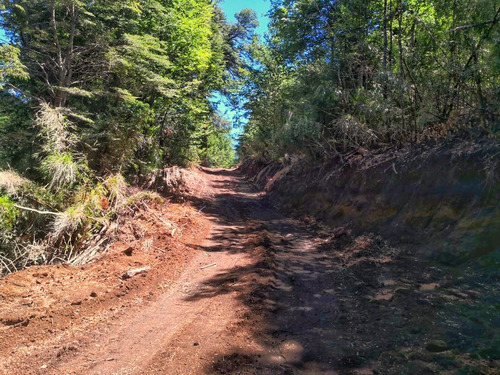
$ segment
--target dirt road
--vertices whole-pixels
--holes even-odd
[[[139,304],[111,315],[95,328],[73,335],[66,344],[62,338],[57,345],[70,349],[57,353],[53,359],[51,349],[45,356],[43,344],[31,351],[36,359],[31,367],[26,364],[31,356],[24,357],[20,367],[23,371],[40,374],[125,374],[148,373],[179,374],[220,373],[276,373],[285,372],[303,362],[304,355],[308,355],[308,365],[302,369],[327,371],[331,366],[327,357],[330,336],[326,335],[325,324],[337,318],[339,314],[333,293],[321,280],[327,275],[329,266],[322,255],[314,251],[316,240],[311,238],[291,220],[285,218],[267,204],[262,194],[234,171],[209,171],[205,173],[212,192],[192,203],[206,214],[212,223],[212,229],[208,239],[201,241],[196,255],[166,292],[147,304]],[[9,362],[9,371],[13,370],[13,363]]]
[[[413,374],[434,373],[440,369],[424,344],[443,328],[436,324],[436,311],[429,308],[430,299],[436,297],[437,280],[443,279],[437,269],[422,269],[422,264],[373,234],[352,234],[349,228],[322,228],[316,225],[306,225],[284,216],[271,206],[264,195],[248,182],[237,171],[207,170],[203,173],[209,184],[209,194],[192,200],[191,204],[206,215],[213,225],[207,239],[200,238],[193,257],[166,290],[150,301],[141,300],[126,309],[109,313],[100,324],[73,334],[70,338],[59,337],[57,344],[65,350],[56,352],[42,341],[35,343],[31,355],[4,361],[6,374],[21,368],[21,373],[46,374],[319,374],[401,374],[411,368]]]

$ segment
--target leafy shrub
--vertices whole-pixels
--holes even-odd
[[[80,172],[84,167],[76,162],[74,160],[73,155],[69,152],[56,152],[49,155],[42,161],[40,169],[45,176],[50,180],[49,187],[57,190],[65,187],[70,188],[76,183],[81,172]]]
[[[207,141],[207,148],[204,154],[204,161],[208,166],[213,167],[221,167],[228,168],[234,166],[236,159],[236,155],[231,143],[232,143],[229,132],[225,131],[216,131],[208,136]]]
[[[11,232],[15,227],[16,221],[19,215],[19,211],[14,205],[14,203],[8,196],[0,195],[0,230],[2,234],[2,237],[7,236],[7,232]]]

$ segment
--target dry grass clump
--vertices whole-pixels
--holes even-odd
[[[377,138],[373,130],[372,130],[365,124],[359,121],[354,116],[347,115],[335,120],[331,125],[331,129],[337,141],[339,141],[343,145],[353,147],[367,146],[374,142]]]
[[[49,153],[56,152],[62,152],[66,150],[75,143],[75,139],[68,130],[71,126],[71,124],[63,114],[60,108],[54,108],[47,103],[42,103],[40,109],[37,113],[35,120],[40,129],[40,133],[44,140],[44,150]]]
[[[76,144],[76,137],[71,131],[73,124],[66,118],[63,108],[54,108],[46,103],[42,103],[35,119],[36,123],[40,129],[40,134],[42,141],[43,158],[40,169],[49,181],[49,188],[58,190],[64,187],[72,187],[77,181],[79,176],[84,174],[87,167],[85,160],[76,158],[77,154],[74,149]]]
[[[57,152],[48,156],[42,161],[41,168],[45,175],[50,177],[49,188],[54,188],[59,189],[65,186],[71,186],[76,183],[79,169],[78,163],[73,160],[73,156],[70,152],[62,153]]]
[[[126,192],[127,184],[124,177],[120,174],[116,174],[107,178],[103,183],[108,192],[108,198],[111,204],[118,204],[124,200],[126,196]]]
[[[88,219],[85,213],[85,206],[82,204],[78,204],[77,206],[71,207],[62,213],[58,214],[55,218],[52,224],[52,232],[50,233],[50,237],[56,239],[62,238],[64,236],[71,236],[81,228]]]
[[[130,196],[125,198],[116,208],[120,211],[127,208],[136,207],[142,202],[154,202],[159,203],[163,202],[163,199],[158,193],[150,191],[140,191]]]
[[[16,196],[19,190],[22,186],[30,184],[29,180],[20,176],[20,175],[13,171],[9,170],[0,171],[0,190],[2,190],[9,195]]]

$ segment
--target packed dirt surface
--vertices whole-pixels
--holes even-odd
[[[499,362],[490,359],[471,357],[445,335],[442,314],[447,303],[470,303],[479,298],[482,286],[467,285],[459,290],[451,287],[449,275],[440,268],[431,267],[406,248],[394,247],[389,240],[368,232],[356,232],[347,226],[321,226],[314,222],[305,223],[284,216],[272,207],[266,196],[234,170],[206,170],[198,173],[207,186],[201,193],[188,196],[184,202],[151,206],[120,225],[121,235],[109,251],[91,264],[76,268],[57,266],[32,268],[0,279],[0,372],[7,374],[409,374],[494,374]],[[456,341],[479,334],[467,331],[468,326],[458,320],[449,319],[446,324],[455,325]],[[183,229],[173,233],[172,227]]]

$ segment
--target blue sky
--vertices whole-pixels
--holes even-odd
[[[231,22],[235,21],[234,15],[243,9],[250,8],[255,10],[259,19],[260,25],[256,32],[262,35],[267,31],[269,20],[265,14],[266,14],[270,7],[270,0],[225,0],[219,4],[224,11],[228,20]]]
[[[224,11],[229,22],[235,22],[234,14],[235,14],[244,9],[250,8],[256,11],[260,25],[256,32],[262,36],[267,31],[269,20],[266,14],[270,7],[270,0],[225,0],[219,4]],[[233,144],[236,145],[236,140],[243,130],[242,127],[237,127],[236,116],[237,114],[228,106],[220,96],[216,96],[217,100],[222,100],[218,107],[219,113],[233,125],[231,133],[234,140]],[[246,119],[239,119],[239,123],[242,125],[246,123]]]

